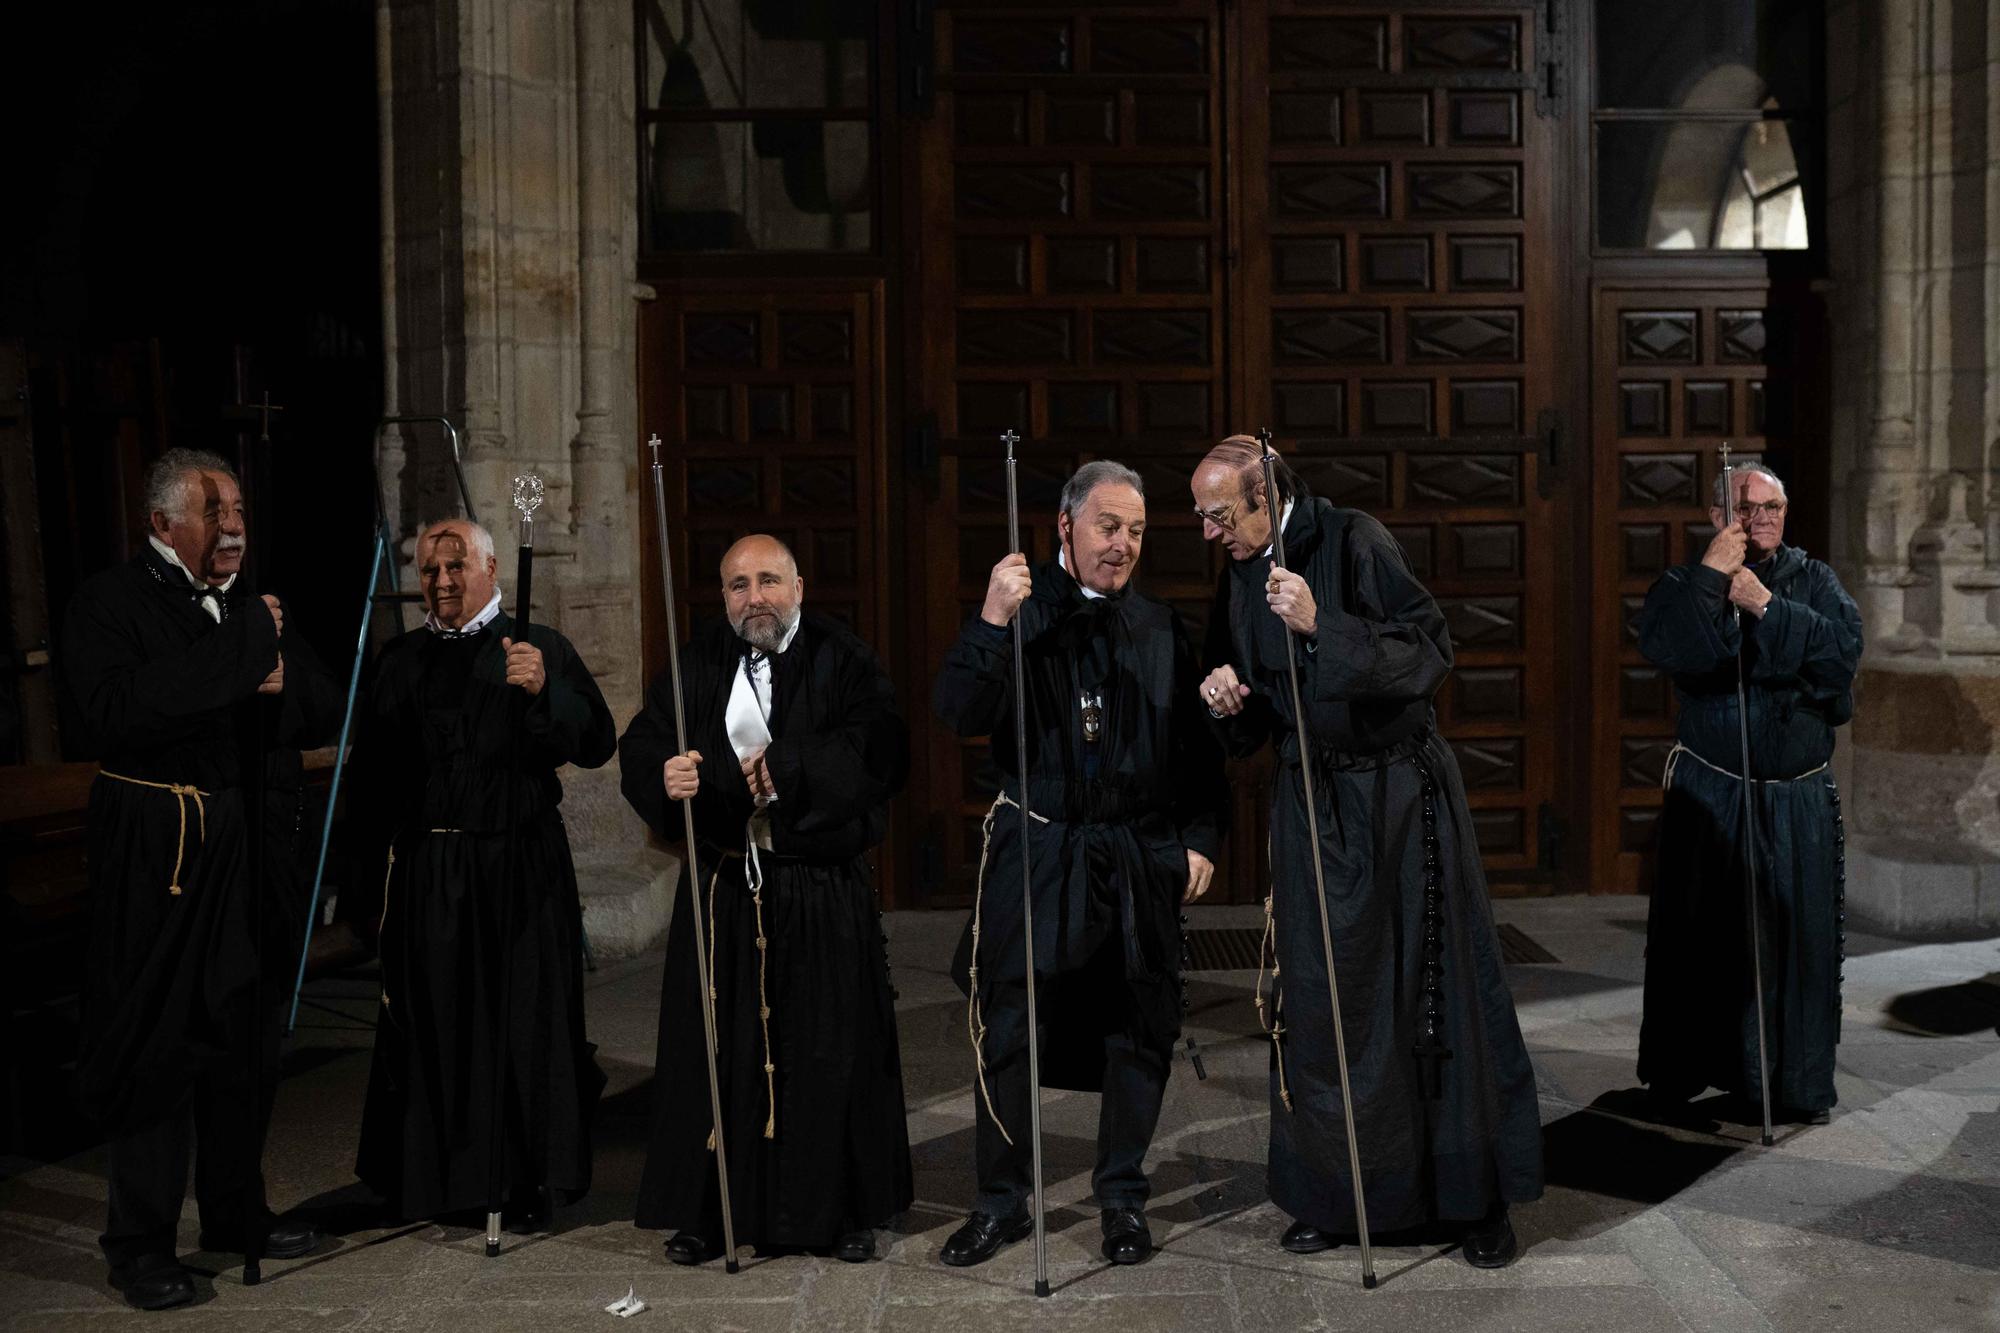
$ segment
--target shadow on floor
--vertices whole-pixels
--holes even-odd
[[[2000,1034],[2000,973],[1989,973],[1983,977],[1964,982],[1905,993],[1894,998],[1886,1007],[1888,1015],[1909,1028],[1922,1033],[1939,1036],[1962,1036],[1987,1030]]]

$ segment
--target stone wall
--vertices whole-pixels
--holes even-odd
[[[536,525],[535,618],[554,625],[578,646],[621,727],[636,712],[643,688],[636,578],[635,313],[636,198],[630,7],[619,0],[384,0],[378,12],[384,136],[385,257],[389,415],[447,414],[463,432],[465,473],[473,506],[500,546],[503,586],[511,582],[517,526],[509,500],[513,476],[534,470],[548,488]],[[664,929],[667,857],[647,849],[644,828],[619,796],[616,763],[594,772],[565,770],[565,814],[585,894],[586,924],[601,954],[639,952]],[[409,583],[409,540],[421,519],[447,511],[456,499],[442,434],[430,426],[409,426],[389,435],[384,448],[385,488]]]
[[[2000,766],[1992,757],[2000,720],[2000,446],[2000,9],[1982,0],[1849,0],[1828,7],[1828,209],[1835,353],[1835,563],[1863,610],[1867,641],[1847,759],[1850,908],[1875,924],[1914,934],[2000,926]]]

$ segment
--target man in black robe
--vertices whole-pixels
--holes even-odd
[[[586,1192],[591,1178],[590,1118],[605,1081],[585,1036],[581,973],[581,912],[570,849],[560,810],[562,765],[596,768],[612,757],[616,727],[589,669],[562,634],[532,621],[525,642],[514,638],[516,621],[502,610],[491,537],[468,519],[428,524],[415,547],[427,623],[384,646],[360,717],[353,786],[357,875],[372,872],[384,882],[379,946],[383,986],[356,1170],[405,1219],[486,1212],[497,1145],[506,1225],[519,1233],[542,1222],[556,1192],[572,1199]]]
[[[635,1223],[642,1228],[674,1230],[665,1250],[675,1264],[696,1265],[721,1253],[720,1203],[691,911],[705,913],[733,1228],[738,1244],[822,1251],[856,1264],[875,1256],[874,1231],[908,1207],[913,1189],[893,999],[869,856],[886,834],[888,802],[906,781],[908,738],[887,674],[867,646],[835,621],[800,611],[804,587],[791,552],[772,536],[749,535],[732,545],[720,565],[727,623],[713,623],[681,647],[688,747],[676,733],[670,671],[662,670],[620,743],[623,792],[650,828],[671,842],[686,837],[680,801],[692,799],[700,879],[677,894],[663,979],[653,1123]]]
[[[969,1220],[945,1243],[940,1259],[952,1267],[979,1264],[1032,1229],[1026,968],[1022,927],[1020,801],[1028,802],[1041,1071],[1043,1085],[1102,1093],[1094,1178],[1105,1256],[1117,1264],[1141,1263],[1153,1248],[1144,1210],[1151,1188],[1142,1165],[1159,1115],[1183,1008],[1179,911],[1208,888],[1227,804],[1219,754],[1193,698],[1198,669],[1178,612],[1130,589],[1147,522],[1141,478],[1120,464],[1103,459],[1080,468],[1063,489],[1058,520],[1060,555],[1032,570],[1018,553],[995,564],[981,613],[967,622],[934,683],[934,707],[956,735],[988,737],[1004,784],[986,820],[978,894],[953,970],[968,999],[977,1077],[975,1104],[978,1189]],[[1011,621],[1023,617],[1028,755],[1016,755]]]
[[[283,636],[284,612],[278,597],[253,595],[238,577],[247,549],[239,483],[222,458],[177,448],[163,455],[145,475],[148,544],[135,558],[84,583],[66,614],[59,665],[83,749],[101,759],[88,813],[92,908],[77,1069],[79,1104],[111,1134],[108,1223],[100,1243],[111,1265],[110,1280],[136,1308],[161,1309],[191,1300],[195,1289],[174,1248],[193,1146],[203,1250],[242,1251],[251,1223],[268,1229],[262,1254],[282,1259],[309,1252],[319,1239],[311,1226],[269,1216],[260,1164],[277,1069],[277,1016],[304,913],[281,859],[297,819],[299,744],[317,740],[338,713],[330,682],[303,641]],[[245,764],[266,767],[265,879],[253,883]],[[259,731],[272,749],[256,754]]]
[[[1451,670],[1452,651],[1444,619],[1385,528],[1371,517],[1306,494],[1280,464],[1278,506],[1289,570],[1275,569],[1259,442],[1235,435],[1212,450],[1193,477],[1192,491],[1207,539],[1222,542],[1232,562],[1219,578],[1202,692],[1230,753],[1246,756],[1268,741],[1279,759],[1272,794],[1272,895],[1266,905],[1272,993],[1257,1002],[1273,1044],[1269,1185],[1273,1201],[1296,1221],[1280,1242],[1291,1253],[1315,1253],[1358,1233],[1300,763],[1312,763],[1320,844],[1369,1226],[1381,1232],[1464,1223],[1464,1254],[1476,1267],[1504,1267],[1517,1253],[1507,1206],[1541,1196],[1542,1155],[1535,1081],[1506,983],[1476,842],[1453,750],[1436,734],[1433,698]],[[1310,754],[1301,757],[1285,658],[1296,662]]]
[[[1739,659],[1744,665],[1757,828],[1759,903],[1774,1114],[1823,1124],[1836,1100],[1834,1077],[1844,945],[1844,838],[1838,793],[1829,771],[1835,728],[1850,720],[1862,639],[1860,613],[1830,567],[1783,543],[1786,498],[1782,482],[1759,463],[1736,468],[1736,522],[1724,527],[1720,477],[1709,517],[1719,530],[1700,562],[1667,570],[1649,591],[1639,621],[1639,648],[1649,660],[1673,673],[1678,705],[1677,741],[1666,772],[1657,875],[1650,905],[1638,1074],[1670,1115],[1710,1085],[1755,1101],[1761,1099],[1755,990],[1747,935],[1741,734],[1737,705]]]

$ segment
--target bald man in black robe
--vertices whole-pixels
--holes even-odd
[[[727,620],[696,634],[680,651],[689,746],[676,734],[671,675],[662,670],[619,745],[624,794],[648,825],[669,842],[686,838],[680,801],[692,798],[700,880],[677,894],[663,979],[654,1114],[636,1221],[641,1228],[671,1229],[666,1256],[677,1264],[696,1265],[721,1254],[722,1229],[691,912],[703,912],[710,948],[720,1091],[735,1237],[762,1250],[806,1249],[858,1264],[876,1256],[875,1231],[910,1205],[913,1188],[894,1009],[871,857],[886,833],[889,801],[906,781],[908,734],[886,672],[869,648],[839,623],[802,611],[804,585],[790,550],[771,536],[751,535],[733,544],[720,565]]]

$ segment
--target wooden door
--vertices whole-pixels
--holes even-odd
[[[1558,336],[1571,304],[1560,285],[1559,138],[1543,75],[1552,61],[1541,4],[1424,8],[1346,15],[1300,0],[1243,6],[1239,103],[1241,276],[1235,343],[1241,349],[1237,423],[1270,426],[1314,492],[1382,518],[1445,613],[1456,652],[1455,670],[1438,699],[1440,724],[1459,757],[1487,870],[1496,887],[1547,891],[1561,823],[1559,779],[1569,744],[1562,701],[1574,639],[1559,609],[1558,573],[1574,563],[1563,480],[1552,470],[1561,432]]]
[[[1790,431],[1769,431],[1773,422],[1799,421],[1793,405],[1804,379],[1785,370],[1809,367],[1812,358],[1799,355],[1811,336],[1781,338],[1785,352],[1775,352],[1766,315],[1767,285],[1761,281],[1712,287],[1654,283],[1600,284],[1594,295],[1593,347],[1594,557],[1590,777],[1596,837],[1590,886],[1596,893],[1649,891],[1663,767],[1674,740],[1674,703],[1670,677],[1639,654],[1635,626],[1647,589],[1669,565],[1699,559],[1713,535],[1707,511],[1724,438],[1738,461],[1757,458]],[[1782,443],[1770,460],[1789,478],[1796,463],[1813,464]],[[1808,336],[1819,321],[1803,308],[1798,330]]]
[[[1114,455],[1146,476],[1150,525],[1140,582],[1201,625],[1222,555],[1203,544],[1186,486],[1195,461],[1221,436],[1270,424],[1316,491],[1382,516],[1441,598],[1461,652],[1439,709],[1471,785],[1479,835],[1495,878],[1545,884],[1558,790],[1555,729],[1570,642],[1555,610],[1557,572],[1572,560],[1548,452],[1555,438],[1556,248],[1555,137],[1536,93],[1546,20],[1538,4],[1349,17],[1289,0],[1178,2],[1069,10],[974,2],[939,5],[934,33],[935,111],[919,128],[920,253],[911,401],[934,422],[928,475],[910,491],[912,687],[925,688],[1006,543],[998,432],[1020,430],[1024,533],[1036,559],[1051,555],[1056,488],[1081,460]],[[923,747],[914,884],[936,906],[964,900],[995,778],[983,743],[961,742],[933,723]],[[1220,882],[1231,901],[1262,897],[1260,772],[1239,772],[1238,837]]]

